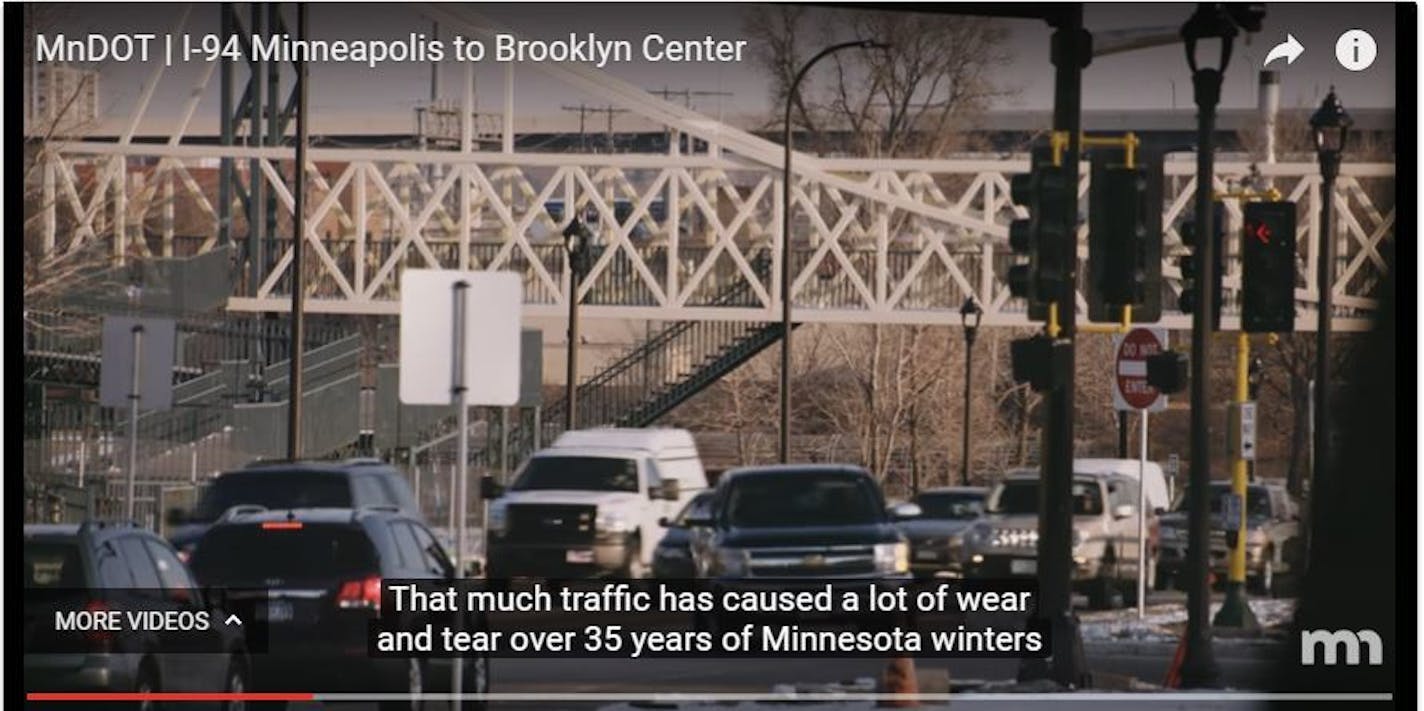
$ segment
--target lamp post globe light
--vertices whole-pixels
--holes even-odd
[[[1333,287],[1335,268],[1335,248],[1333,210],[1334,185],[1353,122],[1332,87],[1319,108],[1310,119],[1322,180],[1322,186],[1317,249],[1318,309],[1314,403],[1312,474],[1312,498],[1320,491],[1321,473],[1330,471],[1330,409],[1328,405],[1331,321],[1333,306]]]
[[[965,348],[964,397],[961,462],[961,485],[970,486],[970,418],[973,347],[982,317],[983,311],[976,300],[971,296],[965,299],[960,309],[961,322],[964,330]]]
[[[778,445],[779,461],[786,464],[789,460],[790,395],[791,313],[791,251],[790,247],[792,143],[791,111],[801,82],[812,67],[822,59],[836,52],[851,48],[889,50],[889,44],[867,39],[859,39],[829,46],[823,49],[801,66],[787,91],[784,118],[784,163],[782,187],[782,206],[779,297],[782,305],[780,366],[779,373],[779,440]]]
[[[1214,658],[1211,641],[1209,566],[1209,503],[1210,457],[1207,365],[1210,361],[1211,322],[1216,295],[1210,287],[1211,279],[1196,279],[1193,315],[1190,387],[1191,425],[1188,491],[1188,617],[1185,654],[1180,673],[1183,687],[1208,687],[1216,685],[1220,671]],[[1223,75],[1228,65],[1238,27],[1220,4],[1202,2],[1181,29],[1188,66],[1191,71],[1198,116],[1197,165],[1195,207],[1196,219],[1209,226],[1201,233],[1208,236],[1216,227],[1210,226],[1213,196],[1215,112],[1220,99]],[[1193,246],[1196,274],[1209,274],[1215,258],[1213,240],[1204,236]],[[1217,67],[1205,66],[1198,56],[1199,44],[1215,40],[1220,44]]]
[[[592,236],[587,227],[575,216],[562,232],[570,277],[568,299],[568,332],[564,430],[574,430],[576,423],[578,359],[579,353],[579,322],[578,309],[580,300],[579,292],[582,279],[587,269],[590,243]]]

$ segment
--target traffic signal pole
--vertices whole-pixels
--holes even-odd
[[[1049,334],[1056,342],[1054,347],[1066,349],[1066,369],[1069,376],[1047,393],[1047,423],[1043,430],[1043,467],[1038,546],[1040,611],[1052,627],[1052,646],[1048,676],[1063,686],[1082,688],[1090,682],[1077,616],[1073,615],[1071,593],[1073,523],[1072,509],[1074,386],[1076,306],[1076,249],[1069,249],[1070,258],[1056,294],[1045,294],[1043,300],[1055,305],[1057,333],[1051,316]],[[1052,61],[1056,69],[1053,126],[1055,133],[1067,136],[1066,149],[1060,158],[1070,187],[1063,199],[1072,201],[1067,214],[1076,216],[1081,146],[1081,94],[1082,70],[1091,62],[1091,35],[1082,28],[1083,6],[1078,3],[1064,8],[1052,36]],[[1068,227],[1066,238],[1077,244],[1076,218]],[[1042,671],[1029,668],[1027,676],[1040,676]]]
[[[1216,626],[1246,629],[1258,628],[1258,623],[1246,599],[1245,590],[1246,577],[1247,493],[1248,479],[1247,460],[1242,456],[1239,441],[1232,454],[1232,471],[1231,490],[1239,504],[1239,515],[1235,523],[1234,540],[1229,536],[1229,568],[1225,599],[1213,622]],[[1243,330],[1237,336],[1234,399],[1238,408],[1249,400],[1250,336]]]
[[[1196,261],[1195,297],[1190,365],[1190,463],[1188,485],[1189,526],[1186,568],[1188,572],[1186,649],[1181,672],[1182,685],[1188,687],[1214,686],[1219,674],[1212,647],[1210,620],[1209,547],[1209,489],[1210,473],[1208,371],[1212,333],[1211,317],[1217,295],[1210,287],[1215,244],[1209,228],[1197,240],[1193,255]],[[1222,81],[1222,72],[1209,67],[1193,70],[1194,99],[1198,109],[1198,138],[1195,213],[1204,224],[1212,216],[1214,161],[1213,137]]]

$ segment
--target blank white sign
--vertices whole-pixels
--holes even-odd
[[[510,406],[518,403],[520,387],[520,320],[522,305],[522,287],[520,277],[512,272],[405,269],[401,276],[400,345],[400,400],[411,405],[456,404],[452,391],[453,369],[454,306],[458,283],[465,282],[465,358],[464,381],[468,406]]]

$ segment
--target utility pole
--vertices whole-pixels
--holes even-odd
[[[586,133],[586,118],[593,114],[606,114],[607,118],[606,139],[608,149],[611,153],[614,149],[613,130],[613,119],[615,115],[628,112],[627,110],[616,108],[610,105],[602,107],[591,106],[581,103],[577,106],[564,106],[560,108],[565,111],[578,113],[579,117],[580,149],[585,152],[587,151]]]
[[[648,93],[661,97],[666,101],[671,101],[673,97],[682,97],[685,108],[692,109],[692,97],[708,97],[712,96],[721,97],[732,97],[734,92],[693,90],[685,87],[679,90],[673,90],[665,86],[661,89],[647,89]],[[720,123],[723,119],[722,104],[719,100],[717,118]],[[670,144],[673,139],[675,133],[669,129],[666,133]],[[689,153],[693,147],[689,145]]]
[[[693,96],[707,96],[730,97],[734,95],[732,92],[691,90],[690,88],[685,88],[678,90],[673,90],[666,87],[662,89],[649,89],[648,93],[659,96],[665,100],[670,101],[672,97],[679,96],[684,99],[684,106],[689,109],[692,108],[691,102]]]

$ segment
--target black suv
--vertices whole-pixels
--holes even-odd
[[[833,578],[869,581],[910,580],[907,539],[895,527],[876,482],[864,469],[852,466],[807,464],[755,467],[731,470],[719,478],[708,515],[687,517],[685,524],[693,529],[693,560],[698,577],[727,581],[749,581],[754,579]]]
[[[193,552],[191,568],[202,585],[226,588],[230,604],[266,624],[267,652],[252,655],[254,687],[275,691],[307,690],[415,694],[450,689],[452,659],[399,659],[370,657],[367,646],[370,623],[380,615],[382,579],[455,581],[454,565],[422,520],[392,508],[263,510],[255,506],[233,508],[208,529]],[[488,659],[466,655],[463,668],[462,690],[480,694],[488,689]],[[408,699],[382,702],[382,709],[412,708],[419,705]],[[401,620],[403,629],[420,629],[421,620]],[[480,704],[471,700],[465,708],[478,708]]]
[[[240,626],[225,624],[226,614],[211,607],[170,545],[160,537],[131,523],[88,521],[81,524],[40,524],[24,526],[24,685],[27,692],[244,692],[249,686],[249,660]],[[182,632],[120,631],[56,631],[56,613],[120,613],[147,610],[175,612],[193,619],[206,612],[209,621],[205,628]]]
[[[393,507],[411,516],[420,517],[420,511],[409,486],[399,471],[378,459],[353,459],[342,461],[258,461],[242,469],[221,474],[205,488],[194,510],[188,513],[176,508],[166,513],[170,539],[185,559],[192,553],[193,547],[209,526],[234,505],[256,505],[272,509],[330,507],[334,508]]]

